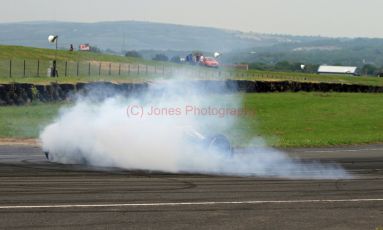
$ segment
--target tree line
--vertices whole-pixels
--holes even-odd
[[[154,61],[159,61],[168,62],[168,61],[176,63],[180,63],[181,61],[181,57],[177,56],[176,56],[169,58],[167,55],[163,54],[159,53],[161,54],[157,54],[151,59]],[[143,58],[143,57],[138,51],[134,51],[135,50],[131,51],[127,51],[125,54],[126,57]]]

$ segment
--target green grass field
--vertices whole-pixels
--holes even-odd
[[[226,134],[231,137],[236,146],[247,146],[253,138],[261,137],[265,139],[268,144],[273,146],[282,147],[323,146],[361,144],[383,142],[383,94],[318,93],[277,93],[273,94],[243,94],[243,107],[256,112],[253,116],[241,117],[233,130],[226,130]],[[71,106],[66,104],[37,104],[19,107],[15,106],[0,107],[0,137],[29,138],[36,138],[43,127],[54,119],[61,106]]]
[[[264,137],[269,144],[275,146],[289,147],[300,146],[319,146],[342,145],[363,144],[368,143],[383,142],[383,99],[383,94],[321,93],[284,93],[282,94],[246,94],[244,97],[244,105],[245,107],[256,111],[256,116],[242,119],[238,127],[246,131],[247,135],[241,138],[239,142],[244,143],[244,140],[257,135]]]
[[[66,106],[62,103],[46,104],[39,103],[37,104],[22,106],[6,106],[0,107],[0,137],[7,138],[34,138],[38,137],[40,131],[47,125],[55,119],[61,106]]]
[[[177,76],[192,79],[223,79],[254,80],[273,81],[286,80],[304,82],[323,82],[370,85],[383,86],[383,78],[362,76],[357,76],[319,75],[306,73],[284,72],[272,72],[249,70],[251,71],[237,70],[230,68],[211,69],[203,67],[194,67],[187,65],[182,65],[169,63],[150,61],[141,59],[110,55],[87,52],[72,52],[60,50],[56,52],[55,50],[13,46],[0,46],[0,83],[18,82],[31,83],[40,83],[47,84],[51,82],[64,82],[68,83],[98,81],[103,80],[121,82],[132,82],[152,80]],[[50,61],[57,58],[57,63],[59,74],[59,78],[53,78],[47,77],[47,70],[50,65]],[[10,60],[12,60],[12,70],[10,75]],[[111,74],[109,74],[109,64],[111,64]],[[120,64],[122,69],[119,73]],[[24,70],[24,60],[25,62],[25,73]],[[136,67],[141,64],[140,68]],[[78,62],[79,67],[77,71]]]
[[[256,79],[260,79],[273,81],[278,80],[290,80],[302,82],[328,82],[332,83],[353,84],[369,85],[378,86],[383,86],[383,78],[368,76],[353,76],[331,75],[323,75],[306,73],[290,72],[272,72],[251,70],[246,73],[244,72],[237,72],[237,78],[249,80],[256,78]]]

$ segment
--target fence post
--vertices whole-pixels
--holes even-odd
[[[101,76],[101,61],[99,64],[99,76]]]
[[[119,70],[118,75],[121,76],[121,63],[119,63]]]
[[[12,60],[10,60],[9,63],[9,77],[12,78]]]
[[[137,73],[139,76],[140,72],[140,64],[138,64]]]
[[[91,74],[91,63],[89,61],[88,68],[88,76],[92,75]]]
[[[67,60],[65,63],[65,74],[64,74],[66,78],[67,74]]]
[[[24,59],[23,64],[23,77],[27,76],[26,75],[26,62]]]
[[[77,62],[77,76],[79,76],[79,62]]]
[[[109,75],[111,75],[111,63],[109,63]]]
[[[131,69],[131,65],[129,63],[128,65],[128,75],[130,75]]]
[[[40,69],[40,61],[38,58],[37,63],[37,77],[39,77]]]

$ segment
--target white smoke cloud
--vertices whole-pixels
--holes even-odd
[[[234,150],[234,154],[230,155],[224,150],[208,147],[209,136],[219,133],[223,130],[230,131],[238,119],[238,114],[232,112],[236,109],[241,109],[241,98],[238,94],[225,92],[225,86],[207,87],[201,87],[197,84],[180,81],[169,81],[152,85],[145,92],[131,96],[116,95],[103,100],[95,99],[93,95],[100,95],[104,89],[99,88],[92,90],[87,96],[79,98],[74,106],[62,110],[56,121],[45,128],[40,136],[44,150],[49,152],[50,160],[57,162],[67,164],[85,163],[89,165],[130,169],[162,171],[175,173],[182,172],[245,176],[261,176],[291,178],[328,178],[332,179],[349,177],[348,173],[336,165],[325,165],[317,163],[304,163],[295,159],[291,159],[288,155],[264,145],[262,140],[258,138],[254,140],[259,147],[242,151]],[[158,113],[150,115],[152,108],[156,108]],[[186,112],[192,108],[195,110]]]

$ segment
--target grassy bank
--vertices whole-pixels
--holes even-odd
[[[303,82],[321,82],[383,86],[383,78],[362,76],[321,75],[308,73],[257,71],[253,70],[247,71],[223,67],[217,70],[204,67],[196,67],[185,64],[181,65],[168,62],[158,62],[135,58],[131,58],[119,56],[88,52],[71,52],[63,50],[56,51],[52,49],[45,49],[15,46],[0,46],[0,83],[19,82],[23,83],[78,82],[87,82],[105,80],[123,82],[132,82],[149,80],[153,80],[175,76],[190,79],[226,79],[249,80],[277,81],[284,80]],[[56,59],[59,78],[53,78],[47,77],[47,70],[51,65],[50,61]]]
[[[76,51],[72,52],[65,50],[60,50],[36,48],[31,47],[13,46],[8,46],[0,45],[0,60],[18,59],[27,60],[44,60],[49,61],[55,59],[59,61],[94,61],[117,62],[131,62],[129,63],[145,62],[141,59],[124,57],[120,56],[104,54],[91,52],[82,52]]]
[[[264,138],[269,145],[281,147],[326,146],[359,144],[383,142],[383,94],[315,93],[282,93],[278,94],[243,94],[243,107],[256,112],[252,116],[240,118],[235,128],[226,132],[238,147],[245,145],[254,137],[260,136]],[[0,137],[32,138],[37,137],[40,130],[54,118],[63,104],[36,104],[38,105],[0,107]]]
[[[152,61],[136,58],[113,55],[99,53],[75,51],[73,52],[62,50],[42,49],[38,48],[14,46],[0,46],[0,83],[8,83],[12,82],[27,83],[74,82],[84,82],[104,80],[113,81],[134,81],[139,77],[149,77],[154,74],[158,75],[164,68],[171,69],[172,64]],[[48,73],[48,69],[52,64],[52,60],[57,60],[57,69],[59,77],[55,78],[47,77]]]

